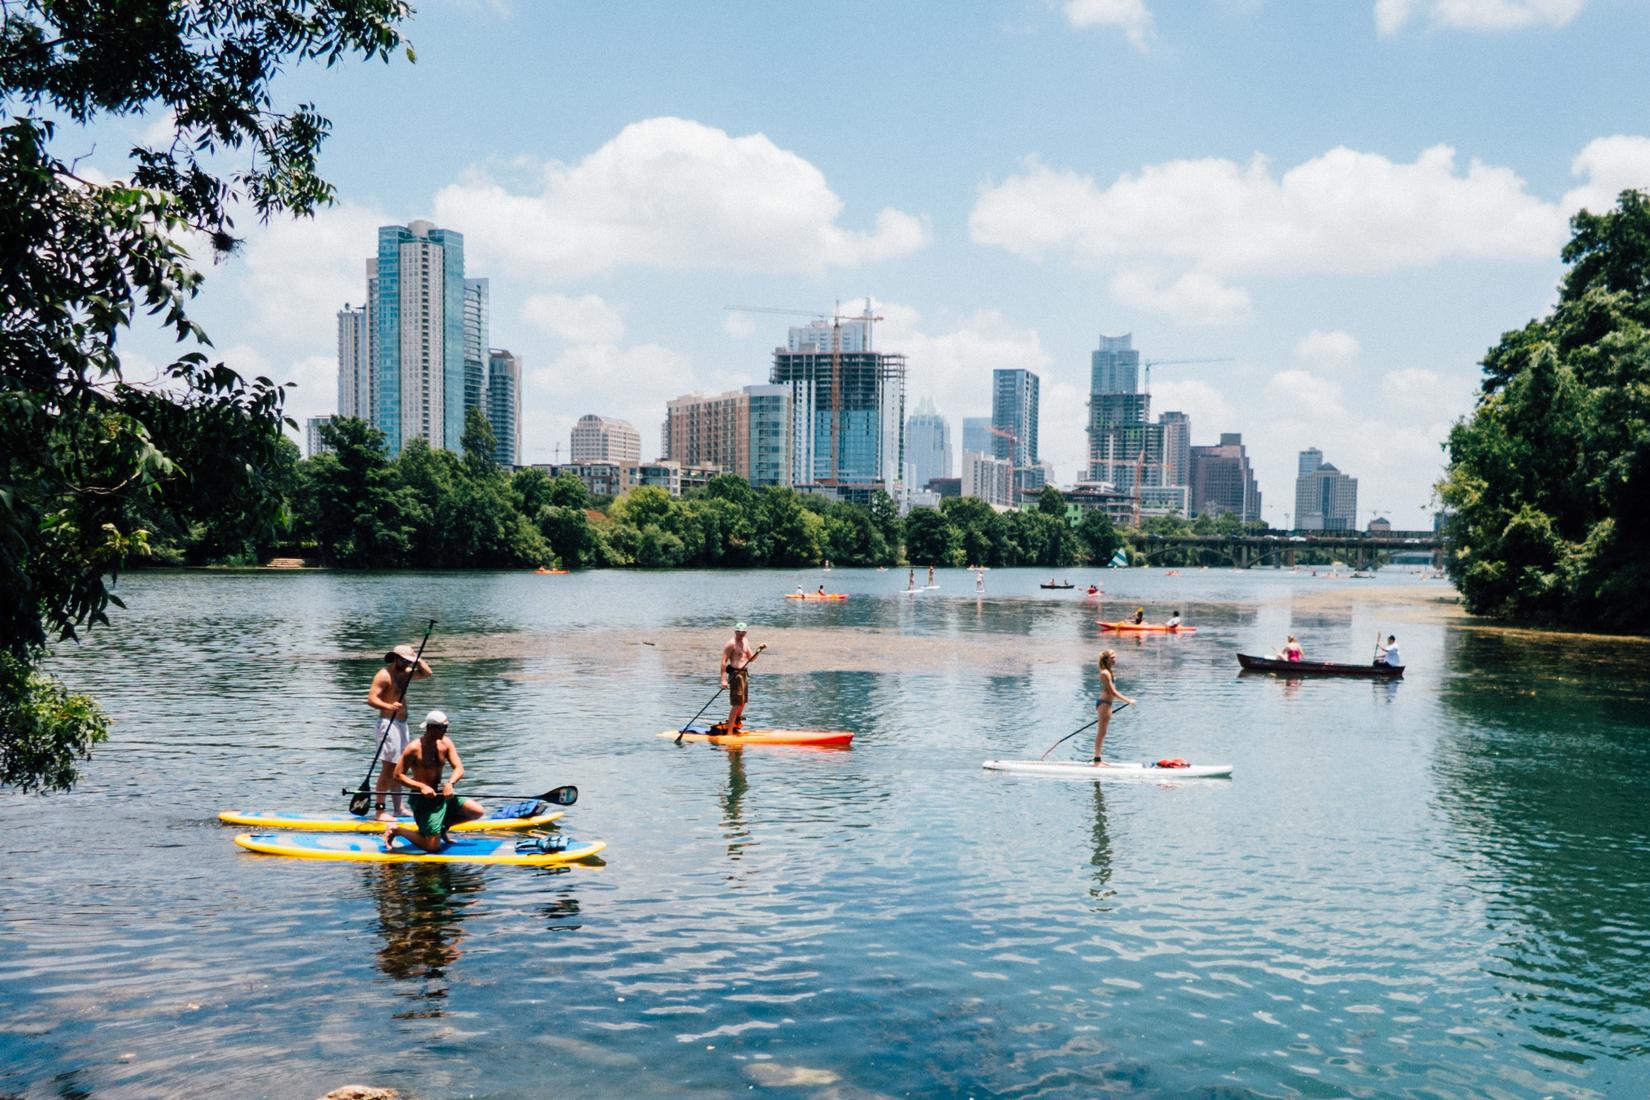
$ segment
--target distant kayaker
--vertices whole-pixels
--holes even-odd
[[[713,734],[736,734],[742,726],[742,715],[748,700],[748,667],[766,647],[762,644],[752,651],[747,642],[747,623],[737,622],[732,637],[724,646],[719,661],[721,687],[728,689],[731,708],[726,722],[710,727]]]
[[[1377,653],[1373,663],[1378,666],[1383,664],[1394,667],[1402,666],[1399,648],[1394,635],[1389,635],[1384,645],[1377,643]]]
[[[1298,662],[1303,659],[1303,651],[1293,634],[1288,636],[1286,644],[1280,652],[1280,656],[1287,661]]]
[[[1087,588],[1087,595],[1092,596],[1097,595],[1099,591],[1098,587],[1092,584]]]
[[[1132,620],[1133,624],[1140,625],[1144,624],[1145,614],[1143,607],[1138,607],[1133,615]]]
[[[800,584],[796,586],[795,595],[800,596],[805,595],[804,588]]]
[[[397,782],[414,790],[409,799],[416,827],[387,824],[383,836],[385,851],[390,850],[396,838],[403,838],[426,852],[436,852],[447,843],[447,832],[454,825],[480,818],[485,812],[480,803],[455,796],[452,786],[464,775],[464,767],[455,747],[447,734],[449,723],[444,711],[434,710],[427,715],[420,738],[405,749],[397,760],[393,774]],[[443,781],[442,772],[450,764],[452,775]]]
[[[386,794],[391,791],[396,763],[411,742],[407,724],[407,710],[403,700],[409,680],[427,678],[434,674],[430,666],[410,645],[399,645],[384,655],[384,666],[376,672],[371,684],[367,702],[380,716],[373,735],[382,743],[378,758],[380,769],[376,785],[376,818],[381,821],[393,821],[402,809],[400,789],[395,787],[393,811],[386,807]]]
[[[1179,628],[1182,622],[1181,614],[1179,610],[1175,610],[1164,624],[1166,628],[1173,630]]]
[[[820,584],[817,589],[816,596],[823,597],[827,595],[824,584]]]
[[[1108,766],[1103,763],[1102,756],[1103,743],[1107,734],[1114,702],[1120,701],[1132,705],[1135,701],[1119,692],[1115,685],[1113,672],[1116,660],[1115,650],[1107,649],[1099,653],[1098,662],[1100,681],[1100,697],[1096,700],[1097,714],[1097,730],[1091,763],[1095,766]]]

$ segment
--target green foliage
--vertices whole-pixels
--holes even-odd
[[[905,520],[906,557],[909,562],[953,566],[962,564],[960,535],[939,510],[931,508],[912,508]]]
[[[385,58],[402,44],[397,26],[411,11],[401,0],[184,4],[169,0],[15,0],[0,24],[0,252],[0,423],[0,650],[10,664],[0,737],[4,783],[59,788],[73,784],[76,761],[102,733],[95,706],[33,673],[49,641],[106,622],[114,580],[132,557],[151,554],[151,532],[159,529],[184,558],[234,558],[271,545],[287,528],[281,501],[298,473],[281,438],[283,389],[267,378],[246,379],[208,357],[209,341],[186,309],[203,281],[180,242],[193,229],[224,254],[237,245],[229,210],[242,199],[263,219],[285,212],[308,215],[333,197],[315,164],[329,124],[307,103],[279,112],[270,86],[277,72],[301,60],[331,64],[350,54]],[[55,118],[81,125],[141,113],[170,118],[171,140],[131,150],[128,178],[107,183],[84,178],[54,150]],[[152,378],[128,379],[116,346],[141,310],[186,348]]]
[[[1573,236],[1562,256],[1571,265],[1552,313],[1504,336],[1484,357],[1484,383],[1475,412],[1455,425],[1448,440],[1449,466],[1437,492],[1446,509],[1446,566],[1471,612],[1503,617],[1641,629],[1650,612],[1650,510],[1643,505],[1650,496],[1650,194],[1628,191],[1608,214],[1579,213],[1572,221]]]
[[[1093,508],[1084,512],[1076,528],[1075,535],[1089,563],[1105,566],[1112,560],[1117,550],[1122,544],[1122,540],[1104,509]]]

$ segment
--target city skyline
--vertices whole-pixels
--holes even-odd
[[[1200,439],[1241,431],[1275,522],[1282,522],[1300,448],[1335,439],[1337,463],[1360,476],[1360,524],[1378,509],[1402,528],[1424,525],[1447,426],[1471,407],[1485,349],[1552,303],[1568,215],[1650,181],[1650,130],[1640,112],[1650,81],[1631,44],[1646,32],[1642,5],[1502,1],[1320,4],[1023,3],[944,10],[944,57],[928,49],[941,15],[932,5],[877,10],[847,56],[798,55],[783,11],[567,8],[553,21],[506,2],[431,6],[410,23],[418,64],[294,70],[286,94],[315,102],[334,124],[320,162],[341,200],[312,219],[263,225],[244,215],[245,250],[209,271],[196,314],[231,367],[298,383],[289,410],[297,421],[334,409],[337,309],[360,300],[360,241],[381,226],[422,218],[463,230],[471,265],[490,276],[492,324],[523,363],[523,461],[546,461],[586,410],[634,420],[649,435],[669,397],[752,384],[782,332],[727,302],[821,310],[873,293],[880,346],[908,356],[910,401],[930,396],[953,422],[990,411],[981,391],[992,367],[1027,368],[1042,378],[1040,450],[1066,481],[1084,462],[1082,403],[1094,332],[1132,332],[1153,357],[1233,359],[1153,376],[1153,409],[1187,412]],[[154,123],[131,117],[87,133],[85,169],[117,176],[119,155]],[[156,333],[135,333],[124,349],[139,374],[171,351]],[[391,148],[386,133],[449,135]],[[1528,72],[1565,72],[1563,83],[1528,81]],[[697,64],[681,65],[682,43],[695,45]]]

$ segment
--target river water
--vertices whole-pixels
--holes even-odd
[[[7,872],[0,908],[0,1097],[315,1096],[347,1083],[388,1084],[416,1097],[774,1096],[1645,1097],[1650,1080],[1650,645],[1489,629],[1455,612],[1445,585],[1391,572],[1372,582],[1269,571],[1105,572],[1106,602],[1038,588],[1039,573],[941,571],[938,588],[907,596],[904,570],[838,572],[509,574],[151,573],[122,580],[127,612],[55,661],[61,676],[100,697],[118,725],[71,795],[1,794]],[[365,688],[387,646],[416,640],[432,616],[434,677],[410,688],[411,710],[447,710],[474,789],[581,788],[563,831],[609,842],[603,865],[560,869],[382,866],[282,860],[240,851],[213,815],[222,807],[334,810],[365,769],[374,734]],[[1198,634],[1119,639],[1118,685],[1140,702],[1115,718],[1108,756],[1233,763],[1231,780],[1093,783],[984,772],[984,758],[1033,756],[1093,715],[1098,612],[1115,618],[1143,603],[1154,618],[1177,606]],[[719,646],[737,617],[768,647],[753,676],[752,723],[853,729],[852,750],[724,749],[659,739],[711,696]],[[1269,652],[1295,632],[1313,659],[1364,661],[1384,632],[1398,634],[1409,671],[1400,684],[1238,675],[1235,651]],[[783,601],[782,592],[822,582],[853,597],[835,605]],[[1087,757],[1085,734],[1053,755]]]

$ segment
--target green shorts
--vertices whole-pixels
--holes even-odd
[[[413,792],[409,797],[410,805],[419,833],[424,836],[441,836],[448,828],[449,815],[456,819],[463,800],[457,795],[445,796],[437,795],[431,796]]]

